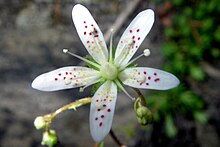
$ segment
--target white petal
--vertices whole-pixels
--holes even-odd
[[[111,81],[106,81],[97,91],[93,97],[90,109],[90,131],[93,138],[95,142],[99,142],[103,140],[109,132],[111,128],[114,112],[117,96],[117,86]]]
[[[120,40],[116,49],[115,58],[114,62],[115,60],[116,65],[121,66],[122,66],[129,62],[129,61],[135,53],[147,35],[151,29],[153,25],[154,21],[154,13],[151,9],[147,9],[147,10],[140,12],[134,19],[127,28],[123,34]]]
[[[175,76],[170,73],[160,70],[152,68],[142,67],[138,67],[136,68],[128,68],[121,72],[119,76],[121,81],[126,85],[137,88],[152,89],[161,90],[165,90],[173,88],[179,85],[179,80]]]
[[[54,91],[58,90],[65,89],[73,88],[83,86],[95,81],[96,80],[99,78],[99,73],[96,71],[92,69],[84,67],[74,66],[69,66],[71,67],[66,67],[60,68],[50,72],[46,73],[43,74],[34,79],[34,80],[32,83],[32,87],[39,90],[44,91]]]
[[[104,38],[102,33],[99,28],[97,24],[88,10],[88,9],[83,6],[79,4],[78,4],[73,7],[72,14],[73,21],[74,23],[79,36],[82,42],[90,54],[98,63],[103,63],[101,62],[107,61],[108,57],[108,52]]]

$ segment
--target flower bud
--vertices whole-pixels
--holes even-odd
[[[135,102],[134,106],[134,110],[138,121],[141,125],[146,125],[152,122],[153,120],[153,116],[151,112],[147,107],[145,101],[144,103],[140,97],[139,96]]]
[[[46,145],[50,147],[52,147],[58,143],[58,138],[56,133],[55,130],[50,130],[45,132],[44,131],[43,136],[41,144],[44,145]]]
[[[45,128],[46,124],[46,122],[42,116],[37,116],[39,117],[36,117],[34,121],[34,126],[35,124],[36,129],[40,129]]]

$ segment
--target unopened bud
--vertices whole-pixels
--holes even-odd
[[[145,102],[142,102],[142,99],[139,97],[138,97],[135,102],[134,106],[134,110],[138,121],[141,125],[146,125],[152,122],[153,120],[153,116],[151,112],[147,107]]]
[[[35,124],[36,129],[40,129],[45,128],[46,124],[46,122],[44,118],[41,116],[37,116],[39,117],[36,117],[34,121],[34,126]]]
[[[58,143],[58,138],[56,133],[55,130],[50,130],[45,132],[44,131],[43,136],[41,144],[44,145],[46,145],[50,147],[52,147]]]

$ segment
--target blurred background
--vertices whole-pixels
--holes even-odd
[[[77,2],[86,6],[95,18],[107,40],[109,30],[115,26],[114,43],[115,47],[121,35],[133,18],[141,11],[147,8],[154,9],[156,16],[156,20],[154,26],[136,54],[140,54],[144,48],[149,48],[152,56],[138,60],[138,66],[145,66],[163,69],[176,75],[181,81],[180,87],[167,91],[160,91],[146,90],[142,91],[145,95],[148,106],[154,116],[154,123],[144,127],[137,122],[133,109],[133,102],[122,93],[118,97],[113,125],[113,129],[123,144],[133,147],[184,147],[220,147],[220,141],[220,64],[220,29],[219,22],[220,6],[218,0],[122,0],[10,0],[0,0],[0,147],[36,147],[41,146],[42,131],[37,131],[34,127],[33,122],[36,116],[43,115],[54,111],[60,107],[82,97],[91,96],[90,88],[81,93],[76,89],[53,92],[43,92],[32,89],[30,85],[33,79],[40,74],[61,67],[71,65],[86,65],[77,59],[62,53],[62,48],[68,48],[73,52],[82,56],[88,55],[80,40],[72,23],[71,12],[72,8]],[[55,119],[51,127],[57,131],[60,142],[58,146],[66,147],[71,146],[77,147],[94,146],[89,130],[89,106],[84,106],[75,111],[71,110],[64,112]],[[108,136],[105,141],[105,146],[116,146],[115,142]]]

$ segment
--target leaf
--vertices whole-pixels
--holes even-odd
[[[195,111],[193,115],[195,120],[203,124],[207,123],[208,122],[208,118],[207,114],[201,111],[196,111],[196,113]]]
[[[165,131],[166,135],[170,138],[174,138],[176,136],[177,132],[178,132],[173,120],[174,119],[170,116],[172,115],[167,115],[165,118]]]

